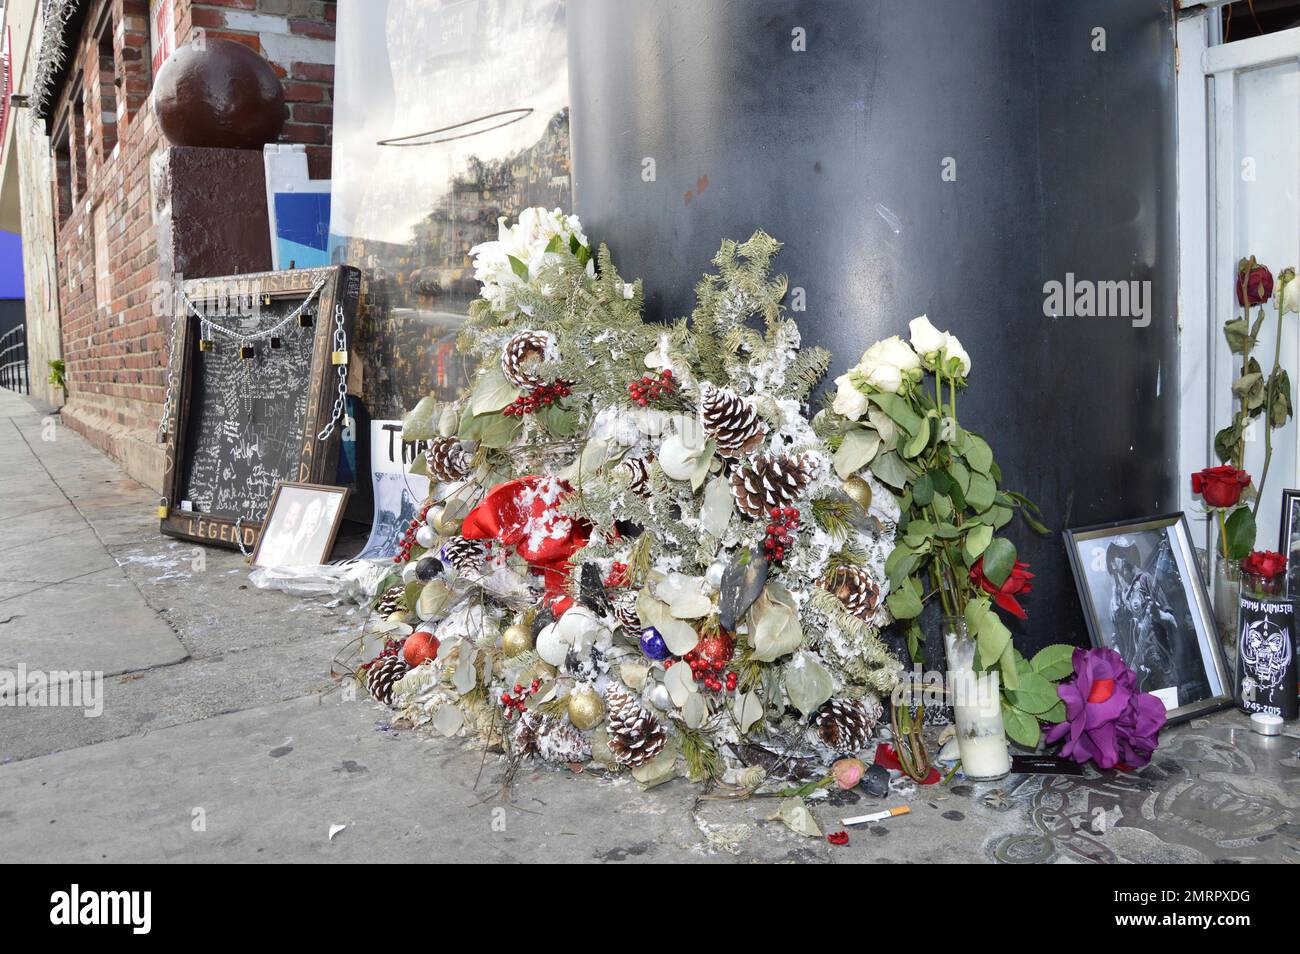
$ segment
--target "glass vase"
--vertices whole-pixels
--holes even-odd
[[[1010,773],[1011,763],[1001,712],[999,676],[997,672],[982,672],[975,669],[976,643],[967,630],[965,619],[960,617],[944,617],[942,622],[948,663],[948,680],[951,691],[957,740],[963,771],[968,778],[980,781],[1000,779]]]
[[[1227,659],[1235,661],[1238,636],[1238,619],[1242,580],[1240,561],[1226,557],[1216,550],[1214,556],[1213,583],[1213,606],[1219,638]]]

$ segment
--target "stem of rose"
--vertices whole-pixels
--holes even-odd
[[[1274,364],[1267,383],[1263,415],[1265,428],[1265,457],[1260,481],[1256,486],[1256,498],[1251,514],[1257,517],[1258,509],[1263,497],[1263,490],[1268,474],[1272,455],[1271,426],[1271,417],[1273,402],[1275,395],[1275,382],[1280,366],[1280,351],[1283,325],[1281,307],[1279,301]]]
[[[1216,508],[1217,517],[1220,530],[1219,547],[1221,554],[1225,559],[1228,557],[1226,533],[1226,525],[1223,508]]]

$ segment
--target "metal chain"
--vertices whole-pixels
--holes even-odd
[[[176,373],[174,358],[175,341],[178,325],[179,315],[174,315],[166,349],[167,354],[166,389],[162,414],[158,429],[158,442],[162,443],[166,440],[171,421],[171,417],[175,391]]]
[[[242,516],[237,518],[235,525],[237,545],[242,555],[246,558],[250,555],[243,542],[242,533]]]
[[[187,308],[204,323],[207,333],[218,332],[236,341],[242,345],[263,340],[273,336],[286,326],[297,320],[299,316],[311,303],[327,283],[322,278],[312,289],[300,305],[274,325],[248,335],[216,323],[199,311],[195,304],[182,292],[182,297]]]
[[[331,349],[331,353],[341,353],[345,359],[335,366],[337,370],[337,390],[330,420],[318,434],[316,439],[324,441],[333,433],[336,424],[344,414],[347,392],[347,339],[344,325],[345,321],[344,311],[341,304],[336,302],[334,316],[334,325]]]

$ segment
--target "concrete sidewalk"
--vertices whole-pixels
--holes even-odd
[[[250,588],[241,555],[170,540],[157,533],[155,497],[47,413],[0,389],[0,550],[0,670],[100,670],[105,674],[103,714],[88,719],[79,708],[0,708],[0,824],[7,861],[272,861],[697,862],[1174,861],[1300,859],[1300,769],[1296,738],[1251,736],[1242,717],[1230,712],[1166,733],[1154,764],[1138,775],[1014,776],[997,785],[903,788],[885,804],[907,803],[912,814],[854,832],[845,848],[794,835],[771,817],[775,801],[696,802],[694,788],[680,781],[644,792],[632,781],[542,768],[521,772],[505,794],[502,763],[467,741],[436,740],[388,726],[388,712],[360,694],[345,693],[330,673],[330,660],[364,623],[362,611]],[[840,816],[876,810],[880,804],[852,792],[814,806],[824,831],[837,830]],[[348,826],[330,840],[331,825]]]

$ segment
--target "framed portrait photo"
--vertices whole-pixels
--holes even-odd
[[[274,489],[251,561],[256,566],[315,566],[325,563],[332,549],[343,517],[349,489],[345,487],[286,482],[279,482]]]
[[[1282,498],[1282,510],[1280,522],[1280,539],[1278,551],[1287,558],[1287,576],[1288,592],[1292,594],[1300,594],[1300,489],[1285,489]]]
[[[1155,694],[1166,706],[1169,724],[1233,705],[1233,689],[1217,634],[1214,615],[1183,513],[1064,531],[1064,540],[1093,645],[1114,649],[1137,674],[1139,691]]]

